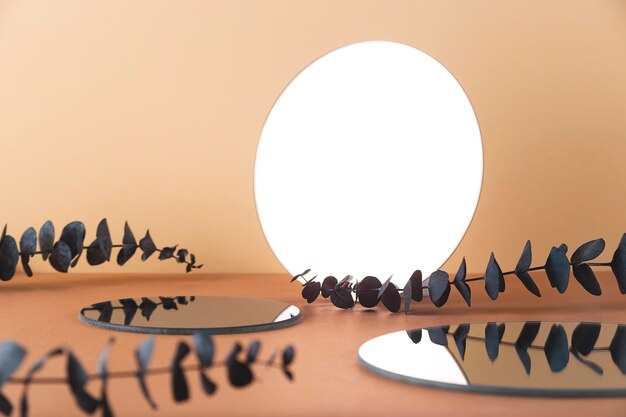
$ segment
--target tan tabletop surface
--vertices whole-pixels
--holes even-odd
[[[263,342],[262,357],[267,357],[273,348],[293,343],[298,351],[293,368],[296,380],[290,384],[278,370],[262,368],[255,370],[257,382],[238,390],[227,385],[224,368],[216,368],[209,373],[218,385],[218,392],[212,398],[203,395],[196,372],[187,373],[192,400],[178,404],[173,402],[168,375],[150,376],[149,387],[160,408],[153,413],[143,398],[135,378],[111,380],[109,391],[112,407],[117,416],[208,416],[298,416],[353,415],[357,416],[426,415],[500,416],[566,415],[571,416],[626,415],[626,399],[551,399],[469,394],[421,387],[388,380],[368,372],[357,363],[357,349],[368,339],[389,332],[415,327],[456,323],[513,320],[593,321],[626,322],[626,297],[619,294],[615,281],[610,272],[599,277],[604,293],[600,298],[585,294],[573,277],[567,294],[560,295],[547,284],[545,277],[538,273],[536,280],[544,296],[539,299],[528,293],[514,277],[507,277],[507,289],[496,302],[490,301],[482,289],[482,283],[474,284],[473,308],[468,309],[454,289],[448,305],[438,310],[429,302],[414,304],[411,315],[391,314],[382,309],[345,311],[337,309],[324,299],[308,305],[301,299],[299,286],[288,282],[289,276],[279,274],[247,275],[194,273],[177,275],[38,274],[31,278],[16,276],[13,281],[0,284],[0,321],[4,338],[13,338],[28,347],[27,366],[51,347],[67,344],[72,347],[87,369],[94,373],[98,354],[112,334],[117,338],[111,352],[109,367],[110,371],[136,369],[132,349],[147,336],[92,328],[78,321],[77,314],[82,306],[109,299],[156,295],[233,295],[271,298],[293,303],[302,308],[303,319],[301,323],[283,330],[216,337],[217,355],[223,357],[234,341],[248,342],[258,338]],[[30,390],[31,416],[63,416],[82,415],[65,385],[33,385]],[[153,366],[166,366],[170,363],[176,341],[187,336],[157,336]],[[58,358],[47,365],[40,376],[64,375],[65,359]],[[17,407],[20,389],[8,383],[2,390]],[[99,396],[99,383],[93,381],[87,386],[90,392]],[[24,374],[24,364],[17,374]]]

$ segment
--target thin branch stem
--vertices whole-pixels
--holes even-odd
[[[8,379],[5,383],[18,384],[24,384],[28,382],[30,384],[49,384],[68,383],[68,377],[44,377],[34,378],[29,381],[25,378],[17,378],[13,377]],[[217,362],[214,362],[211,368],[204,368],[199,364],[186,365],[181,367],[184,371],[197,371],[205,369],[211,369],[215,366],[227,366],[227,361],[221,361]],[[120,378],[137,377],[139,371],[116,371],[108,373],[108,378]],[[149,369],[145,372],[145,375],[151,375],[166,374],[172,371],[172,367],[161,367]],[[262,365],[268,368],[282,369],[281,365],[277,364],[268,364],[264,361],[259,360],[249,365]],[[86,376],[90,380],[97,380],[102,379],[99,373],[93,373]]]

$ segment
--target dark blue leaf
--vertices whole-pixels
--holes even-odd
[[[537,297],[542,297],[539,289],[528,272],[532,262],[532,249],[530,240],[528,240],[525,245],[521,255],[514,272],[515,274],[520,280],[527,290],[528,290]]]
[[[526,322],[523,326],[517,339],[515,343],[515,348],[518,355],[522,363],[527,374],[530,374],[531,366],[530,356],[528,354],[527,349],[531,346],[537,335],[540,329],[541,323],[539,322]]]
[[[622,374],[626,375],[626,325],[618,325],[617,329],[611,342],[609,348],[613,362],[617,365],[620,370]]]
[[[532,251],[531,242],[532,241],[528,240],[525,245],[523,249],[522,253],[515,269],[515,272],[519,272],[526,271],[530,268],[532,261]]]
[[[415,270],[408,281],[411,283],[411,298],[413,301],[420,302],[423,300],[423,296],[424,292],[422,288],[423,284],[423,279],[421,270]]]
[[[518,277],[527,290],[528,290],[537,297],[541,297],[541,293],[539,289],[530,275],[527,271],[515,271],[516,276]]]
[[[102,409],[103,413],[103,417],[112,417],[113,414],[108,400],[107,389],[107,384],[109,376],[107,368],[107,364],[109,355],[110,347],[114,340],[113,338],[110,338],[102,351],[98,360],[98,373],[102,381],[101,386],[101,392],[100,405]]]
[[[420,342],[422,338],[422,330],[423,329],[419,328],[418,329],[408,330],[406,332],[409,337],[414,344],[416,344]]]
[[[26,354],[26,350],[19,344],[12,340],[7,340],[0,343],[0,388],[7,381],[20,366]]]
[[[450,290],[449,276],[447,272],[439,270],[432,273],[428,282],[429,292],[430,297],[433,304],[438,308],[444,305],[447,301],[449,296]]]
[[[211,367],[213,362],[213,357],[215,349],[212,337],[208,332],[196,332],[193,337],[193,341],[197,357],[202,367],[205,368]]]
[[[589,265],[585,263],[580,264],[575,264],[572,268],[575,279],[581,284],[586,291],[593,295],[598,296],[602,294],[601,288],[596,278],[594,273]]]
[[[292,364],[295,358],[295,350],[293,346],[289,345],[283,350],[282,357],[282,365],[283,367],[287,367]]]
[[[466,275],[466,262],[464,257],[455,276],[453,283],[467,304],[469,308],[471,305],[471,289],[465,281]]]
[[[41,253],[44,260],[45,261],[51,253],[53,248],[55,235],[55,230],[52,222],[49,220],[44,223],[40,229],[39,234],[39,241]]]
[[[35,255],[37,247],[37,233],[33,227],[28,227],[22,235],[20,239],[20,257],[23,269],[27,276],[31,277],[33,274],[31,269],[29,263],[30,258]]]
[[[177,310],[178,308],[177,304],[176,303],[172,297],[164,297],[160,296],[159,298],[165,310]]]
[[[466,339],[470,329],[470,324],[459,324],[453,335],[454,340],[462,360],[464,359],[466,348]]]
[[[126,221],[124,229],[124,234],[122,243],[122,247],[118,254],[117,261],[118,265],[122,266],[134,255],[138,246],[134,235],[127,222]]]
[[[204,371],[200,371],[201,384],[204,392],[208,395],[212,395],[216,392],[217,386],[208,376]]]
[[[137,347],[135,351],[135,358],[138,366],[137,377],[142,393],[152,408],[156,409],[157,407],[148,390],[145,377],[147,371],[151,360],[154,348],[154,337],[150,336]]]
[[[261,344],[258,340],[254,340],[249,344],[247,354],[246,363],[251,364],[255,362],[257,358],[260,351]]]
[[[160,252],[159,256],[159,260],[163,260],[171,258],[173,258],[178,245],[176,245],[172,247],[164,247]]]
[[[605,247],[605,241],[600,238],[585,243],[575,250],[571,257],[571,264],[578,264],[592,260],[596,258],[604,251]]]
[[[499,354],[499,347],[505,328],[505,324],[503,323],[499,325],[493,322],[489,322],[485,327],[485,347],[489,358],[492,362],[496,360]]]
[[[77,263],[81,255],[83,250],[86,231],[83,223],[79,221],[73,221],[66,225],[62,231],[59,240],[67,245],[70,250],[72,262],[69,266],[74,267]]]
[[[498,298],[501,286],[501,282],[504,281],[503,277],[502,272],[492,251],[486,270],[485,275],[485,288],[487,293],[492,300],[496,300]]]
[[[17,265],[19,261],[19,253],[16,241],[11,235],[5,235],[3,239],[0,242],[0,280],[5,281],[12,279],[15,274]]]
[[[190,349],[186,342],[180,341],[177,346],[177,349],[173,358],[171,367],[172,377],[172,389],[175,402],[179,402],[186,401],[189,397],[189,391],[187,381],[182,366],[182,362],[186,356],[190,353]]]
[[[427,328],[430,340],[435,344],[446,347],[448,346],[447,333],[449,329],[449,326],[439,326],[435,327]]]
[[[568,285],[570,273],[570,265],[566,253],[566,251],[560,248],[552,247],[545,266],[547,275],[551,286],[556,288],[560,294],[566,291]]]
[[[157,304],[148,298],[144,297],[142,297],[142,301],[139,307],[141,311],[141,315],[147,319],[149,321],[152,314],[156,309],[157,308]]]
[[[29,412],[28,399],[28,388],[35,374],[40,371],[48,360],[53,357],[63,354],[64,350],[61,348],[56,348],[46,353],[43,357],[42,355],[28,370],[24,378],[23,390],[20,402],[20,417],[27,417]]]
[[[70,266],[71,261],[72,257],[70,248],[64,241],[59,241],[54,244],[49,260],[52,267],[56,270],[60,272],[67,272]]]
[[[140,240],[139,245],[143,253],[141,258],[143,262],[148,259],[157,249],[151,237],[149,230],[147,230],[145,237]]]
[[[98,320],[98,321],[103,322],[110,323],[113,311],[112,304],[109,300],[108,302],[103,302],[92,304],[92,307],[97,310],[100,314]]]
[[[616,278],[621,293],[626,295],[626,233],[623,235],[611,261],[611,268]]]
[[[133,298],[127,298],[125,299],[121,299],[119,300],[122,305],[125,318],[124,319],[124,325],[130,325],[139,307],[136,302]]]
[[[79,407],[84,411],[89,414],[93,413],[97,408],[99,404],[98,400],[86,391],[86,385],[88,381],[88,375],[78,360],[71,351],[67,351],[67,376],[70,389]]]
[[[560,372],[567,366],[569,359],[569,346],[566,332],[563,326],[559,324],[553,324],[550,331],[544,346],[544,352],[548,361],[549,366],[552,372]]]

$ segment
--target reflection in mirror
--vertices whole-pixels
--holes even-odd
[[[79,316],[80,320],[93,326],[122,331],[159,334],[190,334],[196,331],[203,331],[215,334],[248,332],[277,329],[297,323],[301,317],[299,309],[293,305],[272,300],[236,297],[198,296],[180,296],[172,297],[159,296],[149,297],[127,298],[96,303],[82,309]]]
[[[452,389],[494,393],[550,396],[597,396],[626,395],[626,325],[597,323],[547,322],[530,321],[526,322],[464,324],[413,329],[384,335],[371,340],[362,345],[359,351],[360,362],[367,368],[381,375],[406,382]]]

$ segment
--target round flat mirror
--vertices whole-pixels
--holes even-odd
[[[238,297],[198,296],[183,296],[171,297],[157,296],[129,298],[100,302],[81,309],[79,319],[87,324],[106,329],[130,332],[157,334],[189,334],[199,331],[208,332],[212,334],[230,334],[278,329],[297,323],[301,318],[300,310],[293,305],[273,300]]]
[[[364,367],[381,376],[405,382],[428,386],[455,390],[514,395],[545,396],[626,396],[626,325],[582,322],[530,322],[520,322],[464,324],[403,331],[383,335],[366,342],[359,348],[359,360]]]
[[[257,149],[254,182],[257,213],[266,238],[276,257],[289,272],[295,275],[310,267],[317,276],[372,275],[406,280],[416,268],[427,275],[441,266],[457,247],[473,217],[482,185],[483,157],[480,130],[470,101],[456,78],[436,59],[413,47],[394,42],[368,41],[343,47],[324,55],[302,70],[285,88],[266,119]]]

